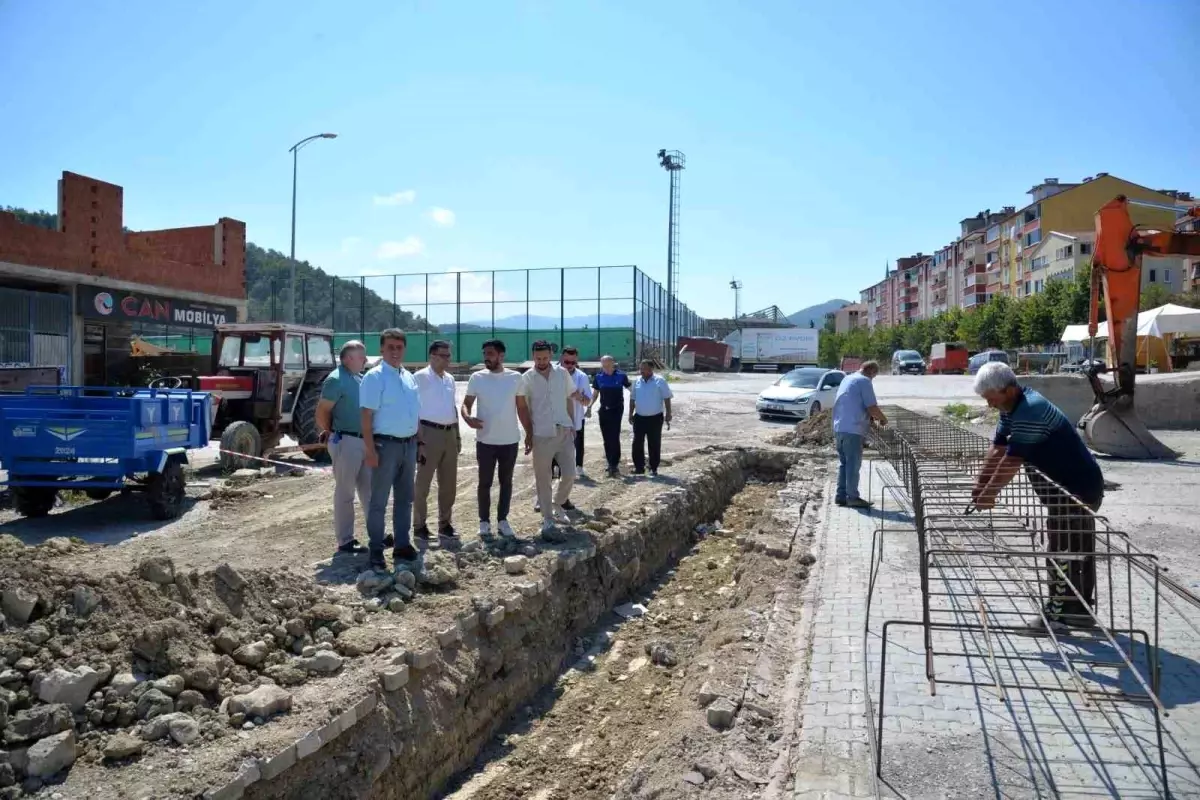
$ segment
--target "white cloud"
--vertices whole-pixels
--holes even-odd
[[[410,205],[415,201],[416,195],[415,190],[408,190],[400,191],[387,195],[376,195],[373,199],[374,204],[378,206],[391,206]]]
[[[456,216],[453,211],[445,208],[437,207],[432,207],[428,213],[429,219],[437,225],[444,227],[451,227],[455,224]]]
[[[376,252],[376,257],[380,259],[391,259],[402,258],[417,255],[424,251],[424,243],[417,237],[411,235],[399,241],[387,241],[380,244]]]

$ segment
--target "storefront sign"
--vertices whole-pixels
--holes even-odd
[[[127,322],[136,322],[195,328],[212,328],[217,325],[237,322],[237,309],[233,306],[212,304],[99,287],[79,286],[78,291],[78,311],[84,318]]]

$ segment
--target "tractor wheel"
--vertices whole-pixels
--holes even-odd
[[[256,458],[261,455],[261,436],[258,430],[252,423],[243,420],[233,422],[222,432],[221,441],[220,465],[223,471],[230,472],[245,468],[256,468],[260,463]]]
[[[111,494],[113,490],[100,488],[90,488],[84,490],[87,497],[95,501],[102,501],[108,498]]]
[[[320,400],[321,388],[320,384],[314,384],[304,390],[297,404],[293,421],[293,434],[310,459],[319,463],[327,463],[331,460],[327,448],[319,447],[320,441],[316,418],[316,409]]]
[[[14,508],[20,516],[31,518],[38,518],[47,516],[56,503],[57,491],[54,487],[26,486],[18,486],[11,489]]]
[[[152,473],[149,478],[147,493],[152,516],[157,520],[167,520],[176,518],[180,515],[185,494],[185,480],[182,465],[177,461],[169,461],[161,473]]]

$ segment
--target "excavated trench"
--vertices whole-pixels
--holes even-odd
[[[214,798],[375,798],[397,800],[452,795],[463,798],[640,796],[650,784],[679,784],[676,761],[690,763],[688,781],[744,781],[737,773],[770,782],[772,765],[738,755],[740,769],[728,772],[712,747],[738,714],[742,740],[780,741],[781,675],[773,673],[774,648],[791,650],[791,625],[777,625],[778,607],[794,602],[810,562],[801,517],[822,481],[810,479],[825,467],[784,450],[716,450],[701,473],[668,491],[634,518],[591,529],[590,544],[552,553],[514,594],[494,602],[477,597],[454,631],[433,647],[401,655],[353,707],[290,749],[242,773],[232,784],[205,795]],[[595,746],[616,731],[623,742],[658,742],[660,753],[640,746],[640,760],[625,758],[620,748]],[[615,626],[613,608],[645,602],[649,613]],[[531,748],[520,743],[540,723],[549,733]],[[699,742],[708,756],[697,756],[680,742]],[[599,759],[590,754],[608,750],[622,757]]]

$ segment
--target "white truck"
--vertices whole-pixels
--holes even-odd
[[[814,366],[818,364],[819,330],[814,328],[742,328],[728,335],[725,341],[732,346],[740,371],[782,371],[801,366]]]

